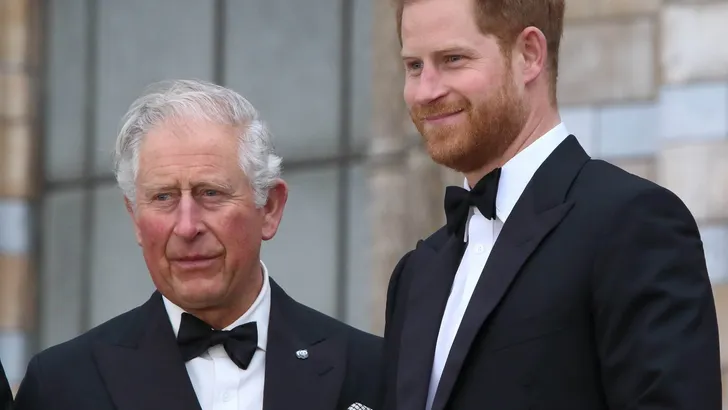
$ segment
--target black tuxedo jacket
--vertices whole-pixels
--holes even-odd
[[[433,410],[527,410],[583,410],[620,409],[721,410],[721,381],[717,322],[711,287],[705,265],[703,247],[695,221],[682,202],[669,191],[602,161],[590,159],[573,136],[568,136],[538,169],[505,223],[473,293],[453,343],[433,402]],[[402,258],[391,277],[387,297],[384,364],[385,410],[424,410],[440,322],[464,245],[441,228]]]
[[[2,363],[0,363],[0,410],[10,410],[13,401],[13,397],[10,388]]]
[[[121,315],[77,338],[39,353],[31,361],[16,398],[16,410],[200,410],[199,404],[178,349],[173,331],[160,294],[156,291],[144,305]],[[380,408],[378,376],[380,371],[381,339],[348,326],[296,302],[271,280],[272,295],[265,371],[264,410],[308,409],[313,410],[332,410],[345,409],[355,401],[376,409]],[[303,360],[296,358],[298,349],[308,349],[309,357]]]

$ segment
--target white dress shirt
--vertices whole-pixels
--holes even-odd
[[[465,233],[466,249],[457,270],[441,323],[438,336],[426,405],[426,410],[431,410],[437,388],[451,347],[471,297],[495,242],[504,224],[527,185],[537,170],[546,159],[569,134],[564,124],[561,123],[519,153],[502,167],[496,200],[496,220],[490,220],[484,217],[476,207],[471,207]],[[463,187],[470,189],[466,179]]]
[[[262,410],[263,400],[265,369],[265,362],[271,295],[267,267],[261,262],[264,279],[261,291],[249,310],[224,330],[229,330],[239,325],[253,321],[257,323],[258,339],[258,347],[246,371],[241,369],[229,358],[222,345],[214,346],[198,357],[186,362],[186,368],[202,410]],[[181,316],[184,311],[166,298],[162,298],[176,337],[180,328]]]

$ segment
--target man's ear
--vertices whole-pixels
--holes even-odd
[[[266,241],[272,239],[275,235],[282,219],[283,213],[288,197],[288,185],[281,179],[277,179],[273,186],[269,189],[267,202],[262,209],[264,218],[262,226],[262,239]]]
[[[124,199],[126,209],[128,213],[132,220],[134,227],[136,240],[139,246],[141,246],[141,236],[140,231],[136,222],[134,204],[132,204],[130,200],[125,196]]]
[[[546,69],[548,54],[548,49],[546,37],[540,29],[531,26],[523,30],[516,41],[516,50],[522,59],[520,68],[524,83],[528,84],[535,79]]]

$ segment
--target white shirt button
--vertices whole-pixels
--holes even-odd
[[[230,399],[230,393],[228,392],[224,392],[222,397],[224,402],[228,402]]]
[[[481,244],[477,244],[475,248],[475,250],[477,254],[481,254],[485,251],[485,247]]]

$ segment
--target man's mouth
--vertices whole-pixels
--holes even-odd
[[[439,113],[426,116],[425,116],[424,120],[428,122],[435,122],[450,118],[455,116],[463,112],[463,108],[459,110],[453,111],[445,113]]]
[[[192,270],[197,269],[202,269],[211,266],[216,260],[219,256],[210,255],[212,256],[204,255],[193,255],[172,259],[172,264],[176,265],[184,269],[188,269]]]

